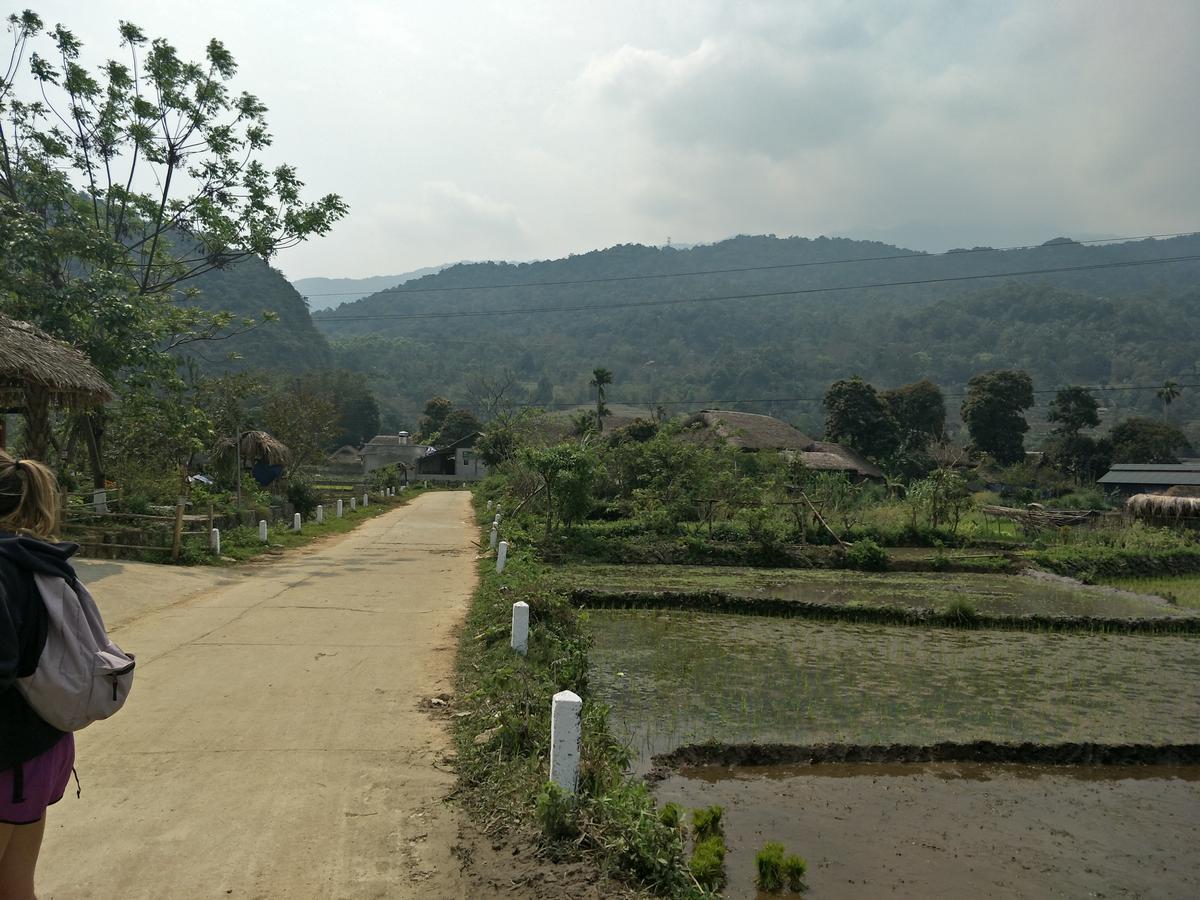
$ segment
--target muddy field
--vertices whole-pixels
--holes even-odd
[[[685,612],[597,610],[588,614],[595,643],[590,655],[592,688],[611,707],[615,731],[631,743],[639,772],[648,770],[650,756],[707,739],[731,743],[934,743],[945,740],[1131,743],[1183,743],[1200,741],[1200,695],[1191,687],[1200,682],[1200,638],[1193,636],[1109,635],[980,631],[839,623]]]
[[[728,898],[753,898],[753,855],[764,842],[777,839],[809,861],[807,898],[1110,897],[1192,898],[1200,895],[1200,880],[1194,854],[1200,843],[1200,767],[1031,767],[946,764],[828,765],[730,770],[707,767],[685,770],[655,788],[660,802],[674,801],[690,808],[718,803],[726,807]]]

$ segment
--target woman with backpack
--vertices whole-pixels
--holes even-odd
[[[76,582],[69,560],[78,546],[53,542],[57,530],[60,496],[54,474],[37,461],[16,459],[0,450],[0,898],[7,900],[34,900],[34,873],[44,833],[47,807],[62,798],[74,764],[74,736],[50,725],[31,707],[16,682],[33,674],[46,642],[49,625],[47,610],[35,582],[35,575],[52,575]]]

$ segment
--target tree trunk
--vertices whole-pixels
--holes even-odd
[[[95,411],[83,417],[82,425],[89,454],[89,459],[92,469],[94,489],[105,490],[105,480],[103,466],[102,446],[103,430],[103,411]]]
[[[25,407],[24,411],[26,422],[23,456],[42,462],[48,462],[48,453],[50,445],[49,392],[41,385],[28,385],[25,390]]]

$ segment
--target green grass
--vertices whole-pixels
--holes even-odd
[[[1103,584],[1142,594],[1156,595],[1175,602],[1181,607],[1191,609],[1200,610],[1200,575],[1180,575],[1182,576],[1142,577],[1120,577],[1103,579]]]

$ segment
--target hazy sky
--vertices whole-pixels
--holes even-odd
[[[28,2],[44,19],[69,25],[97,57],[116,52],[116,22],[124,17],[197,58],[209,37],[222,39],[241,65],[235,87],[256,93],[268,105],[277,158],[294,163],[314,193],[341,192],[352,211],[330,236],[286,252],[274,261],[290,277],[388,274],[460,259],[544,259],[621,243],[706,242],[741,233],[866,235],[924,249],[1040,241],[1058,235],[1130,235],[1200,229],[1200,125],[1196,94],[1200,79],[1200,3],[1195,0],[1028,0],[1024,2],[797,0],[790,2],[595,2],[394,2],[266,0]]]

